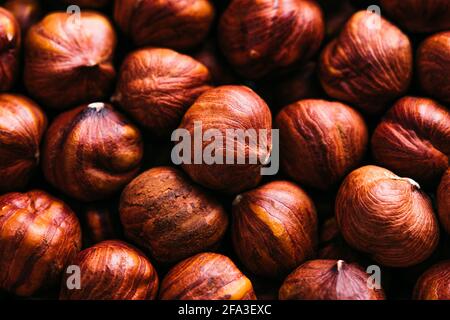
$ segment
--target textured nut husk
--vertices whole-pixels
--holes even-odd
[[[155,260],[164,263],[169,263],[178,261],[203,251],[214,249],[220,242],[228,226],[228,218],[223,208],[217,201],[191,182],[181,171],[168,167],[156,167],[143,173],[136,178],[124,189],[120,201],[120,216],[126,237],[132,241],[149,250]]]
[[[21,33],[19,24],[13,15],[7,10],[0,7],[0,92],[9,91],[15,83],[17,79],[19,71],[19,59],[21,44]]]
[[[83,8],[100,8],[104,7],[112,2],[112,0],[63,0],[60,2],[62,2],[68,5],[77,5]],[[117,2],[121,2],[124,0],[118,0],[120,1],[115,1]]]
[[[321,189],[328,189],[341,180],[345,175],[359,164],[363,157],[367,148],[368,138],[368,130],[363,118],[357,111],[342,103],[319,100],[302,100],[283,108],[276,118],[276,126],[280,131],[280,137],[281,167],[290,177],[299,183]]]
[[[417,300],[450,300],[450,259],[439,263],[433,266],[424,273],[418,280],[415,286],[413,294],[413,298]]]
[[[56,188],[64,192],[69,196],[82,201],[92,201],[104,199],[119,191],[137,175],[143,155],[143,147],[141,134],[135,126],[128,122],[128,120],[109,105],[104,103],[91,103],[60,114],[50,126],[44,140],[42,164],[44,174],[47,180]]]
[[[181,262],[171,269],[162,281],[159,296],[160,300],[255,300],[256,298],[251,282],[235,265],[228,257],[219,254],[211,253],[202,253],[185,260]]]
[[[450,103],[450,80],[449,76],[450,70],[450,31],[437,34],[430,37],[425,40],[418,49],[417,60],[418,77],[422,88],[426,93],[446,103]],[[450,23],[450,16],[449,18],[449,25]],[[450,3],[448,5],[450,9]]]
[[[0,143],[1,147],[0,152],[0,192],[15,191],[26,186],[30,177],[39,163],[39,147],[43,136],[47,126],[47,119],[43,111],[34,102],[23,96],[10,94],[0,94]]]
[[[450,29],[450,2],[447,0],[382,0],[380,1],[383,12],[384,11],[398,23],[403,27],[409,31],[417,33],[424,33],[435,32]]]
[[[26,39],[24,82],[30,94],[47,107],[57,109],[65,109],[85,103],[101,100],[107,97],[112,89],[116,73],[112,61],[116,45],[116,36],[112,25],[106,17],[98,13],[83,10],[79,20],[74,16],[59,12],[50,14],[29,29]]]
[[[237,196],[233,203],[233,215],[232,236],[234,248],[240,259],[249,270],[258,275],[269,277],[281,277],[285,276],[306,260],[314,257],[317,244],[317,216],[314,204],[307,194],[299,187],[293,183],[286,181],[274,181]]]
[[[401,30],[386,20],[374,14],[365,11],[361,11],[354,14],[348,21],[338,37],[327,45],[320,58],[319,73],[320,80],[324,89],[328,95],[336,99],[353,104],[366,113],[375,114],[382,112],[391,101],[400,96],[407,90],[412,79],[413,61],[412,47],[409,39]]]
[[[440,220],[442,225],[446,231],[450,234],[450,168],[444,174],[438,188],[437,193],[437,206]]]
[[[40,4],[38,0],[10,0],[5,2],[4,7],[14,15],[20,26],[23,34],[25,34],[32,25],[38,22],[40,18],[42,13],[42,9]]]
[[[450,112],[444,107],[430,99],[411,97],[406,97],[401,99],[391,108],[375,130],[371,140],[372,150],[375,159],[380,165],[389,169],[402,176],[410,177],[422,183],[436,185],[445,170],[449,167],[450,145]]]
[[[71,265],[77,265],[80,269],[81,281],[81,289],[69,290],[66,284],[70,275],[66,274],[62,282],[60,294],[60,300],[154,300],[157,294],[159,281],[157,273],[153,266],[143,253],[122,241],[114,240],[104,241],[82,251],[71,261]]]
[[[190,133],[192,150],[190,164],[183,163],[182,167],[194,181],[208,188],[231,194],[255,187],[261,180],[261,168],[263,163],[269,156],[272,148],[271,139],[272,119],[270,110],[267,105],[257,94],[247,87],[243,86],[222,86],[209,90],[201,95],[185,114],[179,128],[185,129]],[[200,123],[202,131],[217,130],[221,133],[223,145],[222,164],[215,163],[211,165],[206,164],[204,160],[202,164],[195,164],[195,139],[195,133],[196,123]],[[262,139],[258,139],[258,143],[256,147],[246,141],[245,145],[238,143],[238,139],[226,133],[226,130],[254,130]],[[246,164],[238,164],[236,160],[241,150]],[[226,154],[234,155],[234,164],[226,164]],[[202,141],[202,153],[212,141]],[[256,164],[251,164],[251,159],[257,159]],[[233,150],[226,146],[236,145]],[[268,144],[264,147],[264,138]],[[259,130],[267,130],[265,134]]]
[[[337,222],[343,236],[348,244],[360,251],[367,253],[376,261],[384,266],[395,267],[408,267],[422,262],[432,254],[437,245],[439,238],[439,228],[430,200],[426,194],[419,189],[419,184],[408,178],[401,178],[388,170],[377,166],[366,166],[358,169],[349,174],[338,191],[335,208]]]
[[[369,275],[358,264],[349,264],[341,260],[313,260],[307,262],[300,266],[291,274],[287,277],[279,291],[279,300],[384,300],[385,296],[382,289],[373,289],[368,286],[368,281]]]
[[[79,223],[76,216],[69,207],[59,200],[42,191],[35,190],[25,193],[9,193],[0,197],[0,271],[0,288],[21,296],[30,296],[42,289],[50,287],[58,281],[64,268],[79,251],[81,247],[81,232]]]
[[[315,2],[303,0],[282,0],[278,1],[268,0],[255,1],[239,0],[233,0],[222,16],[219,25],[219,40],[223,53],[238,73],[249,79],[257,79],[267,75],[279,68],[287,68],[298,62],[307,61],[320,47],[324,34],[325,27],[321,9]]]
[[[209,71],[204,65],[192,58],[169,49],[149,48],[133,52],[123,62],[120,72],[116,92],[112,100],[118,103],[120,107],[132,116],[139,124],[150,132],[152,136],[158,138],[170,136],[172,132],[180,123],[183,116],[186,111],[202,93],[209,89],[210,77]]]
[[[125,34],[131,38],[135,45],[140,47],[149,45],[152,46],[165,47],[180,50],[185,50],[194,47],[202,42],[208,33],[214,18],[214,7],[209,0],[162,0],[158,1],[150,0],[122,0],[120,1],[115,1],[114,14],[114,18],[119,27]]]

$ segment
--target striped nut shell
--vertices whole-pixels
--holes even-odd
[[[9,91],[15,83],[17,79],[19,71],[19,59],[21,44],[21,36],[20,27],[14,16],[7,10],[0,7],[0,92]]]
[[[450,259],[439,263],[433,266],[426,271],[418,280],[415,286],[413,293],[413,298],[417,300],[450,300]]]
[[[444,174],[438,188],[437,193],[437,205],[440,221],[445,230],[450,234],[450,168]]]

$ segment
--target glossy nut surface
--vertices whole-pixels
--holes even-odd
[[[445,230],[450,234],[450,168],[444,174],[438,188],[437,193],[437,205],[440,221]]]
[[[0,92],[9,91],[15,83],[17,79],[19,71],[19,59],[21,44],[21,33],[19,24],[11,12],[0,7]]]
[[[413,294],[413,298],[417,300],[450,300],[450,261],[448,260],[439,263],[433,266],[426,271],[418,280],[415,286]]]

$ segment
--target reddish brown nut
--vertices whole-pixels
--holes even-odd
[[[110,240],[119,238],[116,223],[114,216],[115,212],[106,205],[104,204],[92,204],[87,206],[84,212],[84,226],[83,230],[85,231],[86,237],[90,243],[95,244],[106,240]]]
[[[444,174],[438,188],[437,195],[437,206],[440,220],[442,225],[446,231],[450,234],[450,168]]]
[[[19,70],[19,58],[21,43],[21,36],[20,27],[17,21],[10,12],[0,7],[0,91],[8,91],[12,88],[16,81]]]
[[[424,273],[418,280],[415,286],[413,294],[413,298],[417,300],[450,300],[450,261],[443,261],[433,266]]]
[[[222,86],[207,91],[190,107],[184,116],[180,128],[188,131],[193,151],[188,162],[183,162],[183,168],[194,181],[208,188],[228,193],[238,193],[244,190],[255,187],[261,179],[261,168],[270,155],[271,149],[271,134],[272,122],[270,110],[264,101],[248,87],[242,86]],[[217,153],[212,152],[214,163],[210,164],[204,159],[197,165],[195,156],[200,152],[194,148],[200,139],[201,145],[201,154],[205,154],[211,147],[212,141],[197,136],[196,131],[215,133],[213,147],[222,144],[223,148],[218,148]],[[256,145],[249,142],[249,138],[241,142],[237,129],[245,133],[254,132],[258,137]],[[227,161],[227,155],[232,161]]]
[[[81,288],[69,289],[67,284],[70,284],[70,274],[66,274],[61,284],[60,299],[63,300],[154,300],[157,294],[159,282],[157,273],[153,266],[143,253],[137,249],[121,241],[115,240],[111,240],[101,242],[80,252],[69,264],[79,267],[81,277],[80,282]]]
[[[123,32],[132,39],[135,45],[140,46],[146,46],[148,45],[183,50],[194,47],[202,42],[208,33],[214,17],[214,7],[209,0],[124,0],[122,1],[115,1],[114,16],[115,21]]]
[[[68,5],[77,5],[83,8],[99,8],[104,7],[109,4],[112,3],[112,0],[64,0],[60,1]]]
[[[163,263],[170,263],[178,261],[203,251],[214,249],[219,243],[227,229],[228,218],[223,208],[217,201],[191,182],[181,171],[168,167],[158,167],[146,171],[131,182],[123,191],[120,202],[120,216],[126,236],[134,242],[148,249],[156,260]]]
[[[280,289],[279,296],[280,300],[383,300],[386,298],[382,289],[371,288],[369,285],[369,275],[359,265],[346,263],[342,260],[313,260],[305,263],[296,269],[293,273],[288,276]]]
[[[116,37],[113,27],[107,18],[98,13],[83,10],[79,19],[74,15],[63,13],[52,13],[30,28],[25,43],[26,47],[24,81],[30,94],[45,105],[55,109],[63,109],[98,100],[102,100],[108,96],[112,88],[115,75],[115,71],[112,60],[116,44]]]
[[[233,217],[232,236],[234,248],[240,259],[249,270],[255,274],[267,277],[284,277],[303,262],[315,256],[315,251],[317,243],[317,218],[315,206],[307,194],[295,184],[285,181],[275,181],[262,186],[237,196],[233,203]]]
[[[58,282],[63,269],[78,252],[81,246],[81,232],[79,223],[76,216],[69,207],[59,200],[42,191],[35,190],[25,193],[9,193],[0,197],[0,271],[0,288],[21,296],[30,296],[42,289],[50,287]]]
[[[434,35],[426,39],[421,45],[418,51],[417,60],[418,76],[422,89],[428,94],[446,103],[450,103],[450,81],[449,77],[450,69],[450,31]],[[449,5],[449,15],[450,13],[450,2]]]
[[[32,173],[39,162],[39,149],[42,137],[47,126],[47,120],[45,115],[41,109],[32,101],[20,95],[4,94],[0,94],[0,177],[0,192],[11,191],[21,189],[26,186]]]
[[[44,141],[43,152],[43,169],[46,179],[56,188],[70,196],[82,201],[92,201],[104,199],[119,191],[137,175],[143,154],[143,150],[141,134],[135,126],[128,122],[125,117],[113,109],[110,105],[102,103],[87,104],[63,113],[56,118],[50,126]]]
[[[404,28],[411,32],[424,33],[435,32],[450,29],[450,2],[447,0],[381,0],[380,2],[383,10]]]
[[[4,7],[8,10],[14,15],[18,22],[21,28],[23,36],[32,25],[38,22],[41,17],[42,11],[41,5],[38,0],[9,0],[5,2]]]
[[[343,236],[349,245],[368,254],[376,261],[383,265],[391,267],[408,267],[422,262],[432,254],[437,245],[439,238],[439,227],[429,198],[412,179],[399,177],[388,170],[377,166],[365,166],[354,171],[347,176],[340,188],[337,195],[335,211],[338,224]]]
[[[413,59],[411,44],[407,36],[397,27],[375,14],[363,10],[354,14],[347,23],[339,36],[324,49],[320,61],[319,76],[323,87],[328,95],[334,98],[354,104],[366,113],[379,113],[385,109],[389,102],[401,95],[408,89],[412,77]]]
[[[219,29],[219,40],[223,52],[231,64],[239,74],[250,79],[258,79],[280,68],[287,68],[299,62],[306,61],[319,50],[324,34],[324,23],[321,9],[314,1],[304,0],[282,0],[278,1],[268,0],[255,1],[241,0],[233,0],[221,18]]]
[[[429,99],[412,97],[405,97],[398,101],[377,127],[372,137],[372,150],[374,157],[378,163],[400,175],[410,177],[422,183],[433,184],[439,180],[445,170],[449,167],[450,145],[450,114],[448,110],[434,101]]]
[[[235,265],[228,257],[219,254],[211,253],[202,253],[185,260],[181,262],[171,269],[162,281],[159,296],[160,300],[255,300],[256,298],[251,282]]]
[[[186,55],[181,54],[169,49],[148,48],[136,51],[130,54],[123,63],[120,72],[116,93],[113,99],[117,103],[154,136],[158,138],[170,136],[173,130],[177,128],[185,112],[203,92],[209,89],[210,75],[208,69],[201,63]]]
[[[293,179],[302,184],[321,189],[327,189],[339,182],[345,175],[359,164],[365,153],[368,140],[368,131],[362,116],[356,111],[345,104],[320,100],[302,100],[288,106],[283,109],[276,118],[276,127],[280,129],[281,165],[285,172]]]

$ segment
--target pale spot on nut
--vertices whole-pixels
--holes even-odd
[[[91,108],[96,110],[96,112],[100,112],[105,106],[105,104],[101,102],[96,102],[98,103],[92,103],[88,105],[88,108]]]

